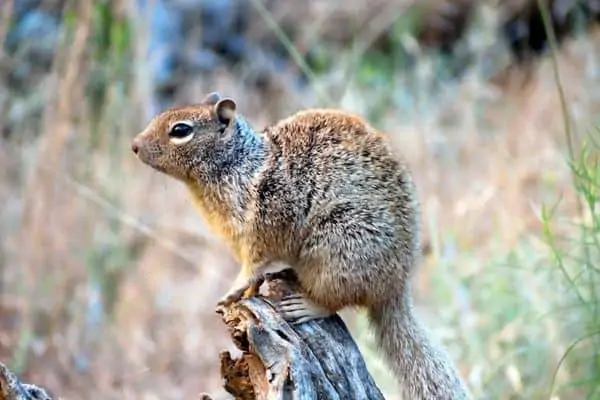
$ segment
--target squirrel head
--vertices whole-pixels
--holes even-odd
[[[222,167],[231,144],[234,133],[236,114],[236,102],[230,98],[222,98],[218,93],[212,92],[201,103],[167,110],[154,117],[145,129],[135,137],[132,143],[132,150],[142,162],[159,171],[178,179],[186,182],[213,169]]]

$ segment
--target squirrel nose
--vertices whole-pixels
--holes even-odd
[[[132,142],[131,147],[133,153],[137,155],[139,150],[139,145],[138,141],[134,139]]]

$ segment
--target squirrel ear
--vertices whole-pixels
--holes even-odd
[[[213,92],[209,94],[208,94],[202,102],[202,104],[211,105],[215,105],[221,98],[220,94],[217,92]]]
[[[215,107],[215,111],[217,115],[220,122],[224,124],[228,125],[235,115],[236,109],[236,104],[234,100],[230,98],[223,98],[216,103]]]

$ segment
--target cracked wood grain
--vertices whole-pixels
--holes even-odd
[[[15,374],[8,369],[4,364],[0,363],[0,400],[52,400],[45,390],[35,385],[21,382]]]
[[[297,281],[290,269],[279,273],[267,274],[258,294],[217,310],[221,314],[236,347],[244,353],[235,361],[227,351],[221,353],[221,370],[225,389],[236,399],[296,399],[300,400],[325,399],[367,399],[372,400],[383,399],[383,395],[376,385],[367,368],[360,352],[342,320],[338,315],[297,325],[290,325],[276,312],[276,304],[284,296],[298,292]]]

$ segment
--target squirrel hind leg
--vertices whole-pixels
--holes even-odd
[[[336,312],[318,304],[301,294],[294,294],[283,298],[279,303],[277,308],[279,312],[286,321],[292,324],[299,324],[313,320],[327,318],[335,314]]]

